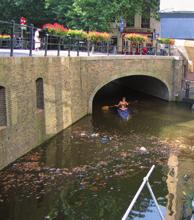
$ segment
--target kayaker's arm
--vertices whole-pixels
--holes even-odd
[[[120,101],[116,106],[115,104],[115,107],[119,107],[121,105]]]

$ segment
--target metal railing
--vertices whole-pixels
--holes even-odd
[[[165,220],[165,219],[161,211],[155,196],[149,183],[149,178],[151,175],[155,167],[155,165],[153,165],[146,176],[147,177],[144,177],[143,181],[140,187],[137,192],[128,208],[125,213],[123,217],[122,216],[122,220],[127,220],[129,215],[133,208],[143,189],[146,184],[148,188],[148,189],[155,204],[159,213],[161,219],[164,220]]]
[[[183,80],[182,81],[182,85],[183,99],[187,100],[192,99],[194,99],[193,96],[194,98],[194,80],[191,80],[185,79]],[[193,101],[192,102],[193,104]]]
[[[77,38],[72,38],[68,36],[57,36],[53,34],[48,33],[44,30],[36,27],[35,28],[33,24],[29,25],[22,25],[18,24],[13,21],[9,22],[0,20],[0,34],[7,34],[11,37],[6,39],[0,37],[0,49],[8,49],[10,56],[14,56],[14,50],[27,50],[29,56],[33,56],[33,51],[37,42],[35,42],[34,37],[35,32],[38,28],[40,31],[40,51],[44,51],[44,56],[47,56],[50,50],[56,51],[56,56],[60,56],[62,51],[67,51],[66,56],[71,56],[72,51],[76,56],[80,56],[80,52],[85,52],[87,56],[89,56],[94,53],[99,53],[107,55],[107,56],[112,55],[120,54],[127,55],[158,55],[163,56],[172,55],[169,48],[164,49],[160,49],[157,43],[155,47],[151,46],[145,51],[143,47],[135,48],[137,47],[131,47],[125,43],[122,47],[115,45],[113,41],[107,42],[96,43],[81,39]]]

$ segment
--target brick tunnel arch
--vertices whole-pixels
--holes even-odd
[[[93,91],[89,98],[89,101],[88,112],[91,113],[93,112],[93,102],[95,97],[100,90],[110,83],[115,82],[119,83],[122,87],[122,85],[131,89],[139,91],[159,98],[168,101],[172,100],[172,92],[168,83],[165,81],[161,79],[157,78],[153,76],[149,76],[144,74],[140,74],[136,75],[132,75],[126,76],[121,77],[115,76],[110,79],[99,84]],[[139,88],[137,89],[135,88],[138,84]]]

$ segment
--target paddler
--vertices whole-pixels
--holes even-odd
[[[129,104],[126,100],[126,97],[121,98],[123,99],[118,103],[119,104],[114,106],[118,107],[120,110],[124,111],[128,109]]]

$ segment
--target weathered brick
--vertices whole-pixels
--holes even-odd
[[[8,126],[0,128],[0,169],[40,144],[60,131],[66,128],[84,116],[92,110],[92,101],[97,91],[104,85],[112,80],[123,77],[142,74],[154,77],[167,84],[172,100],[176,92],[180,90],[180,86],[182,77],[181,66],[181,61],[172,58],[144,57],[117,56],[113,57],[73,57],[75,58],[64,57],[0,57],[0,123]],[[41,85],[36,83],[39,78],[43,78],[43,83],[44,93]],[[39,91],[39,98],[35,91]],[[7,109],[5,112],[5,104]],[[44,103],[42,98],[44,96]]]

